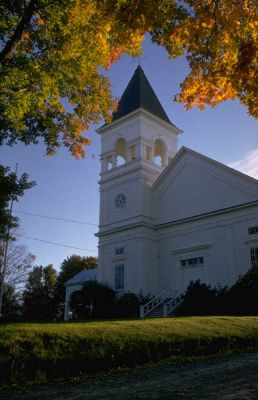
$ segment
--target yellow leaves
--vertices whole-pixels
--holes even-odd
[[[198,79],[190,74],[186,79],[182,85],[182,90],[178,98],[178,102],[185,102],[185,108],[189,109],[195,106],[201,109],[204,109],[206,105],[214,106],[223,101],[231,99],[236,98],[236,91],[234,90],[229,82],[222,82],[219,78],[218,80],[212,79],[206,79],[204,82],[201,76]]]

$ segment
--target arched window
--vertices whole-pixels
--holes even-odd
[[[120,140],[119,138],[115,145],[115,149],[116,165],[118,166],[124,164],[126,161],[126,144],[125,140],[121,138]]]
[[[154,161],[156,165],[163,166],[165,165],[165,146],[162,140],[160,139],[156,139],[154,145]]]

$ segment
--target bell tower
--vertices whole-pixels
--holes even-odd
[[[117,110],[113,115],[112,122],[101,127],[97,131],[101,136],[100,208],[99,231],[97,235],[99,239],[99,280],[106,283],[120,293],[129,292],[138,293],[141,289],[144,294],[157,292],[159,275],[156,266],[157,253],[155,247],[155,234],[154,230],[155,222],[152,216],[152,185],[177,152],[177,137],[181,132],[176,126],[171,123],[140,66],[138,66],[122,96]]]

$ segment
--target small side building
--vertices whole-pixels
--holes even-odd
[[[97,268],[93,268],[95,269],[83,270],[81,271],[70,279],[65,283],[66,290],[65,305],[64,319],[66,322],[69,318],[69,313],[71,297],[74,292],[77,291],[81,290],[86,282],[91,281],[97,281],[98,279],[98,272]]]

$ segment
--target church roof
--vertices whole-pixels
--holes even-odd
[[[117,111],[113,115],[112,122],[113,122],[140,108],[142,108],[160,118],[171,125],[174,126],[169,119],[167,115],[159,101],[154,91],[144,73],[141,67],[142,66],[138,66],[133,75],[121,98],[119,102]]]
[[[183,145],[173,158],[172,158],[167,166],[158,177],[154,183],[152,188],[156,189],[162,182],[165,178],[171,174],[171,170],[173,169],[175,164],[187,153],[200,160],[203,160],[203,162],[216,166],[231,174],[243,179],[251,184],[258,185],[258,181],[257,179],[235,169],[229,166],[208,157]]]
[[[97,280],[97,268],[92,269],[84,270],[83,270],[78,273],[75,275],[64,284],[65,286],[79,284],[89,281]]]

